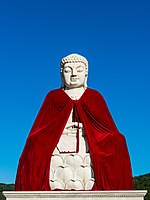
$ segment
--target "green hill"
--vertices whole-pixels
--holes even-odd
[[[137,176],[133,177],[134,183],[134,189],[137,190],[148,190],[148,192],[145,198],[145,200],[150,200],[150,172],[149,174],[141,175],[142,176]],[[14,184],[8,184],[0,183],[0,200],[5,200],[4,196],[2,195],[2,191],[13,191],[14,189]]]
[[[134,189],[139,190],[148,190],[148,192],[145,198],[145,200],[150,200],[150,173],[147,174],[133,177],[134,181]]]
[[[4,195],[3,197],[2,191],[13,191],[14,189],[14,184],[8,184],[0,183],[0,200],[5,200]]]

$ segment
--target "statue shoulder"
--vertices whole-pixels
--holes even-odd
[[[94,97],[95,98],[99,98],[104,99],[103,95],[98,91],[94,89],[90,88],[88,88],[88,91],[89,95]]]
[[[126,139],[124,135],[118,131],[119,132],[115,132],[118,133],[113,135],[113,136],[116,142],[120,145],[126,145]]]
[[[49,98],[56,97],[59,95],[60,95],[61,91],[61,88],[56,89],[52,90],[47,93],[45,98]]]

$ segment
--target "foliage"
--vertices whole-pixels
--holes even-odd
[[[147,190],[148,192],[146,196],[145,195],[145,200],[150,200],[150,173],[148,174],[139,176],[133,177],[134,183],[134,189],[139,190]]]
[[[0,183],[0,200],[5,200],[5,197],[3,196],[2,191],[13,191],[14,189],[14,184],[8,184]]]
[[[145,200],[150,200],[150,173],[148,174],[139,176],[133,177],[134,183],[134,189],[137,190],[147,190],[148,192],[145,198]],[[3,197],[2,191],[13,191],[14,189],[14,184],[8,184],[0,183],[0,200],[5,200],[4,195]]]

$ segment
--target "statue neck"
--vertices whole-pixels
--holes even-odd
[[[86,88],[82,87],[78,87],[80,88],[64,88],[64,90],[68,96],[72,99],[76,100],[80,99],[80,98],[83,94]]]

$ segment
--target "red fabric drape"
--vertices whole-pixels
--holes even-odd
[[[49,172],[51,156],[59,140],[72,109],[74,109],[78,117],[83,124],[89,147],[94,171],[95,183],[93,190],[128,190],[133,189],[133,185],[132,174],[129,156],[125,139],[123,135],[118,131],[115,125],[105,102],[101,94],[94,90],[89,88],[87,88],[79,100],[73,100],[61,89],[54,90],[48,93],[46,97],[35,121],[27,139],[23,152],[20,158],[17,173],[15,186],[15,190],[30,191],[50,190],[49,181]]]

